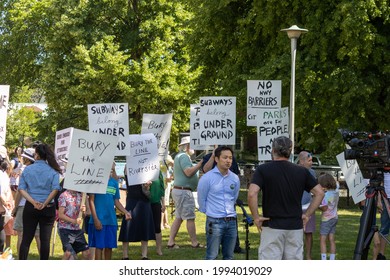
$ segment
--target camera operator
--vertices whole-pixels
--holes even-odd
[[[379,252],[377,256],[377,260],[386,260],[385,253],[386,246],[387,240],[386,240],[389,234],[390,224],[390,219],[389,214],[387,208],[386,210],[386,205],[383,205],[383,209],[384,208],[381,212],[381,218],[380,237],[380,245]],[[386,170],[384,174],[384,188],[387,196],[388,197],[383,199],[386,199],[389,203],[390,201],[389,199],[390,195],[390,170]]]

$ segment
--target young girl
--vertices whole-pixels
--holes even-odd
[[[66,190],[62,192],[58,199],[58,215],[59,219],[58,224],[58,231],[63,247],[64,255],[62,260],[72,260],[77,259],[77,254],[81,251],[84,259],[90,259],[89,250],[88,244],[84,235],[84,231],[80,227],[82,219],[79,215],[80,211],[85,212],[85,205],[82,205],[82,193],[76,191],[70,190]]]
[[[325,196],[319,208],[322,211],[320,227],[320,241],[321,259],[326,261],[327,257],[327,246],[326,242],[329,238],[330,252],[330,260],[335,260],[336,252],[335,233],[338,220],[337,209],[339,198],[339,193],[336,189],[337,184],[335,180],[332,175],[326,173],[321,175],[318,179],[318,183],[324,188],[325,192]]]

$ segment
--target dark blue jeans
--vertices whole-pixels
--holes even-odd
[[[56,210],[54,204],[41,210],[36,210],[31,203],[27,201],[24,208],[23,217],[23,236],[22,241],[20,246],[19,259],[22,260],[27,260],[31,243],[34,237],[37,226],[39,223],[40,231],[40,239],[41,243],[40,254],[40,260],[48,260],[50,252],[50,242],[53,225],[55,220]]]
[[[236,219],[227,220],[215,218],[207,217],[206,222],[206,235],[207,239],[206,260],[215,260],[218,256],[220,246],[222,245],[222,255],[224,260],[229,260],[233,259],[234,254],[234,250],[236,242],[237,236]]]

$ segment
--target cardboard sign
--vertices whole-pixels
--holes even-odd
[[[148,133],[146,134],[134,134],[129,136],[130,150],[130,156],[126,157],[126,167],[127,183],[131,188],[131,185],[143,184],[150,180],[152,181],[158,179],[159,175],[160,168],[157,144],[157,139],[153,133]]]
[[[235,145],[236,135],[236,97],[227,96],[223,97],[211,96],[213,97],[200,97],[200,116],[201,114],[200,133],[199,131],[201,145]]]
[[[130,150],[128,142],[129,128],[128,103],[110,103],[108,104],[88,104],[88,111],[89,131],[95,132],[97,133],[115,136],[118,138],[117,148],[115,152],[115,156],[126,156],[130,154]]]
[[[0,145],[5,145],[6,135],[6,130],[7,112],[9,104],[8,105],[9,97],[9,92],[10,86],[8,85],[0,85]]]
[[[259,117],[258,121],[259,123],[257,128],[258,158],[259,161],[272,160],[271,154],[272,146],[273,139],[280,136],[284,136],[289,137],[289,116],[287,107],[284,107],[280,109],[260,109],[258,116]]]
[[[247,80],[247,126],[257,126],[260,118],[259,113],[259,109],[279,109],[281,106],[281,80]]]
[[[344,151],[336,156],[338,162],[344,175],[347,184],[351,195],[355,204],[365,199],[365,195],[367,183],[364,179],[358,164],[356,160],[345,160]]]
[[[89,193],[99,193],[104,194],[106,193],[107,185],[112,167],[117,143],[118,143],[118,137],[114,136],[96,133],[77,129],[73,129],[69,153],[69,158],[67,166],[67,170],[64,183],[64,188],[77,191]]]
[[[65,159],[69,154],[70,147],[73,130],[73,128],[71,127],[56,132],[55,144],[55,148],[54,150],[56,157],[57,161],[59,161]]]
[[[158,145],[157,144],[158,150],[158,156],[161,161],[168,155],[169,147],[169,143],[172,124],[172,113],[168,114],[143,114],[142,126],[141,130],[141,134],[153,133],[157,139]]]
[[[200,130],[200,125],[202,120],[200,112],[200,105],[198,104],[191,104],[190,107],[190,137],[191,141],[190,144],[190,148],[194,150],[205,150],[212,149],[212,146],[206,145],[201,145],[200,142],[200,134],[199,136]]]

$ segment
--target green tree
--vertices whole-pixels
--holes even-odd
[[[24,140],[27,138],[34,139],[34,140],[38,139],[39,132],[37,128],[37,125],[43,113],[35,111],[33,107],[22,107],[21,109],[13,111],[13,113],[8,115],[7,121],[7,125],[6,144],[8,147],[25,146]]]
[[[190,15],[181,1],[154,0],[150,1],[134,0],[103,1],[14,0],[7,10],[4,22],[8,23],[6,30],[10,38],[27,37],[26,51],[34,58],[29,57],[24,51],[21,55],[28,65],[32,65],[37,72],[31,71],[32,81],[45,92],[46,100],[50,108],[43,127],[47,128],[54,124],[54,130],[72,126],[82,129],[87,129],[87,104],[115,102],[129,102],[130,133],[139,133],[143,113],[173,113],[172,135],[178,135],[178,131],[188,131],[189,104],[193,102],[192,90],[199,70],[190,66],[190,58],[184,43],[184,37],[190,31],[185,27]],[[173,144],[177,141],[177,137],[172,137]],[[16,44],[11,40],[6,40],[10,44]]]
[[[252,79],[261,80],[282,80],[282,98],[283,106],[289,105],[290,70],[291,65],[290,42],[285,33],[279,31],[294,24],[309,29],[309,33],[302,36],[298,41],[296,64],[296,140],[299,148],[334,154],[342,150],[342,140],[337,128],[347,128],[353,130],[367,130],[388,129],[387,114],[389,103],[389,66],[390,59],[389,46],[390,14],[389,1],[354,1],[344,0],[340,1],[300,0],[296,1],[256,0],[232,0],[210,1],[193,0],[188,2],[194,15],[191,26],[194,30],[189,42],[197,67],[201,66],[203,70],[199,80],[199,95],[211,94],[236,95],[239,101],[237,114],[243,136],[250,132],[245,123],[246,80]]]

